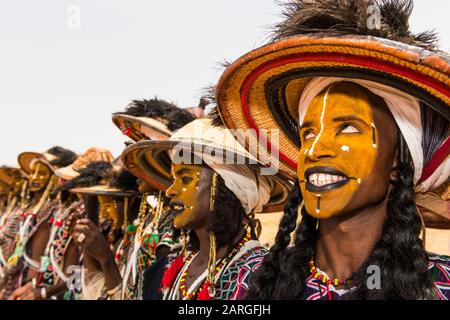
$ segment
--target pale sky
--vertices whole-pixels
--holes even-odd
[[[116,156],[120,156],[125,138],[111,122],[111,113],[122,110],[132,99],[150,98],[156,95],[184,107],[197,105],[202,88],[217,81],[220,75],[215,65],[225,59],[233,61],[250,50],[265,44],[268,26],[280,20],[280,9],[273,0],[174,0],[170,1],[138,0],[3,0],[0,9],[0,77],[1,143],[0,164],[15,165],[17,156],[22,151],[43,151],[55,145],[60,145],[80,153],[93,146],[107,148]],[[442,50],[450,52],[450,18],[450,0],[416,0],[416,7],[411,22],[412,30],[417,31],[435,28],[440,34]],[[74,29],[78,20],[70,19],[79,8],[81,29]]]

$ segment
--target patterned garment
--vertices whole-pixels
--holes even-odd
[[[147,215],[143,223],[141,234],[134,233],[129,235],[126,242],[122,241],[116,254],[116,260],[124,280],[123,289],[121,297],[122,300],[135,300],[142,296],[143,275],[144,271],[152,265],[156,259],[156,249],[166,245],[171,250],[180,246],[178,239],[174,239],[174,231],[171,219],[164,224],[159,226],[156,239],[153,230],[153,215]],[[139,250],[135,251],[135,246],[139,246]],[[133,273],[137,274],[134,279]]]
[[[435,290],[440,300],[450,300],[450,257],[446,256],[430,255],[429,270],[432,276],[433,281],[435,286]]]
[[[50,227],[50,237],[43,255],[41,257],[40,266],[41,268],[37,276],[39,286],[45,286],[49,288],[61,281],[67,281],[66,276],[63,271],[64,267],[67,249],[72,242],[72,238],[66,229],[70,217],[74,217],[81,218],[85,216],[84,201],[76,201],[66,208],[62,208],[53,214],[49,221]]]
[[[220,276],[216,283],[216,300],[238,300],[245,296],[248,289],[249,282],[248,282],[250,274],[259,267],[264,257],[267,253],[267,250],[256,241],[248,241],[248,244],[241,249],[245,251],[242,255],[225,269]],[[169,255],[168,262],[165,267],[166,271],[168,269],[178,256],[179,255]],[[180,297],[179,292],[177,292],[176,296]]]
[[[450,257],[442,256],[438,256],[430,254],[429,271],[432,276],[433,281],[435,285],[435,291],[440,300],[450,300]],[[345,299],[345,297],[351,290],[351,288],[345,289],[337,289],[332,285],[327,286],[312,276],[307,278],[306,283],[307,288],[304,295],[304,300],[338,300]]]
[[[46,202],[38,213],[34,215],[26,211],[21,212],[21,228],[29,216],[31,218],[28,225],[21,238],[19,235],[15,245],[14,251],[8,260],[8,265],[5,271],[6,276],[3,280],[3,287],[5,289],[5,296],[7,296],[20,286],[26,283],[30,279],[24,279],[29,267],[24,260],[24,254],[30,255],[31,248],[28,244],[28,240],[31,239],[42,223],[47,223],[52,215],[56,212],[59,207],[59,202],[55,200]],[[31,205],[27,210],[31,210]]]
[[[2,267],[7,268],[7,261],[11,254],[13,253],[21,219],[21,216],[23,211],[18,204],[9,214],[2,219],[4,224],[0,226],[0,241],[2,260],[1,258]]]

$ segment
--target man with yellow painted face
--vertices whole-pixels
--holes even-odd
[[[429,33],[413,34],[409,29],[408,21],[412,8],[412,0],[372,1],[294,0],[284,6],[284,20],[275,27],[272,42],[245,55],[229,66],[219,82],[216,93],[221,114],[230,129],[251,129],[257,133],[259,146],[270,151],[269,155],[255,155],[262,161],[273,160],[284,174],[294,179],[294,184],[273,246],[253,278],[247,299],[303,299],[307,300],[358,299],[450,299],[449,259],[426,251],[421,233],[430,222],[417,208],[416,195],[432,193],[440,188],[448,188],[450,171],[450,105],[448,59],[437,50],[436,38]],[[429,207],[441,218],[441,228],[449,227],[448,200],[434,196],[439,205]],[[375,27],[368,13],[375,8],[380,16],[380,28]],[[277,142],[270,133],[264,131],[278,129]]]
[[[105,299],[110,296],[119,297],[122,284],[122,275],[115,258],[123,240],[128,238],[131,232],[128,228],[136,218],[139,211],[140,199],[137,188],[136,178],[119,165],[115,165],[111,162],[101,161],[93,161],[79,171],[79,176],[64,184],[61,188],[81,196],[85,204],[87,217],[70,217],[67,222],[69,233],[83,254],[82,266],[85,273],[86,285],[79,294],[79,298],[83,300],[90,300]]]
[[[50,231],[52,227],[54,215],[68,207],[72,204],[73,198],[55,192],[59,179],[54,173],[56,169],[71,164],[76,158],[76,154],[69,150],[56,146],[43,153],[27,152],[20,154],[18,159],[21,169],[28,175],[28,184],[31,198],[29,210],[22,217],[22,231],[18,236],[14,251],[8,259],[8,271],[10,275],[4,297],[10,299],[47,299],[46,287],[54,285],[54,277],[48,275],[49,258],[46,250],[50,237]]]
[[[6,201],[4,210],[0,218],[0,260],[1,268],[7,270],[7,261],[14,248],[17,233],[19,229],[20,216],[23,212],[28,207],[29,203],[27,188],[27,182],[25,174],[18,168],[3,166],[5,167],[0,167],[0,181],[5,187],[5,199]]]
[[[288,185],[276,177],[261,176],[253,158],[238,145],[232,134],[220,125],[214,126],[209,118],[195,120],[178,131],[168,141],[143,141],[127,148],[124,153],[124,163],[128,158],[142,160],[133,162],[129,169],[148,181],[156,181],[165,187],[174,227],[181,231],[184,245],[182,249],[158,260],[144,275],[143,298],[147,300],[159,299],[170,300],[217,300],[240,299],[247,288],[246,281],[251,269],[260,262],[266,250],[257,241],[258,225],[253,214],[267,208],[271,205],[278,205],[284,202]],[[233,158],[239,156],[246,160],[242,162],[225,162],[219,152],[221,150]],[[217,158],[205,150],[216,150]]]

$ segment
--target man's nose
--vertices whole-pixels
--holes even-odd
[[[333,141],[330,136],[325,135],[318,137],[316,141],[315,140],[311,148],[307,151],[306,156],[307,159],[315,162],[325,158],[332,158],[336,157],[335,147],[333,143]]]
[[[180,193],[177,190],[175,183],[173,183],[166,191],[166,197],[171,198],[171,199],[177,196]]]

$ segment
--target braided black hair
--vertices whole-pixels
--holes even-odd
[[[412,158],[404,139],[400,134],[398,149],[397,179],[393,183],[387,205],[388,215],[383,227],[381,238],[376,244],[374,250],[366,261],[352,277],[357,288],[346,297],[350,299],[434,299],[433,284],[428,271],[428,256],[419,237],[422,229],[422,222],[414,203],[413,174]],[[305,291],[305,280],[309,276],[308,263],[314,255],[317,237],[318,237],[317,220],[309,215],[303,207],[302,212],[302,221],[297,229],[294,246],[288,248],[291,234],[294,230],[299,205],[302,199],[297,181],[285,208],[275,243],[266,257],[261,267],[255,274],[249,289],[246,299],[301,299]],[[382,286],[380,290],[369,290],[366,284],[369,276],[366,269],[372,265],[379,266],[382,274]]]

